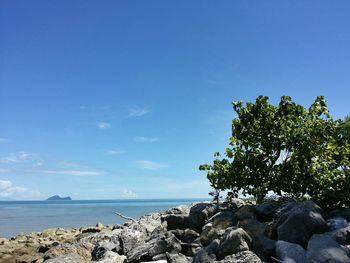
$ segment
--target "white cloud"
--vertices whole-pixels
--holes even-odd
[[[123,197],[126,198],[133,198],[137,197],[137,194],[131,190],[129,189],[123,189],[122,194]]]
[[[0,168],[0,173],[7,173],[11,171],[8,169]]]
[[[43,173],[50,174],[68,175],[77,176],[98,176],[103,174],[104,173],[100,171],[88,170],[44,170]]]
[[[116,155],[120,154],[125,153],[125,151],[116,149],[112,149],[114,150],[110,150],[105,153],[108,155]]]
[[[147,108],[143,108],[137,107],[135,108],[133,108],[129,110],[128,117],[139,117],[145,115],[151,111]]]
[[[18,152],[16,153],[12,153],[7,156],[0,158],[0,163],[19,163],[24,161],[28,159],[31,155],[31,154],[24,152]]]
[[[7,180],[0,180],[0,189],[6,189],[12,186],[12,185],[11,181]]]
[[[13,186],[12,182],[7,180],[0,180],[0,197],[6,198],[23,199],[31,198],[40,196],[40,192],[33,190],[31,190],[25,187],[17,186]]]
[[[134,142],[145,143],[151,143],[155,142],[159,140],[159,138],[155,137],[134,137],[133,140]]]
[[[99,122],[97,125],[98,128],[101,129],[106,129],[111,127],[111,124],[106,122]]]
[[[168,167],[168,165],[155,162],[146,160],[136,160],[133,162],[135,166],[141,169],[150,170],[160,170],[160,169]]]

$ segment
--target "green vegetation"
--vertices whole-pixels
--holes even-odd
[[[346,117],[344,121],[340,120],[333,120],[328,111],[324,97],[320,96],[316,98],[315,102],[307,109],[293,102],[289,96],[283,96],[278,106],[271,105],[266,96],[259,96],[254,103],[233,102],[233,107],[238,116],[232,121],[232,136],[230,140],[230,146],[225,150],[224,158],[218,153],[213,154],[215,158],[212,165],[207,164],[201,165],[199,169],[207,172],[207,176],[213,188],[219,190],[230,190],[230,196],[237,196],[239,192],[255,196],[258,203],[262,202],[268,191],[272,191],[279,195],[285,193],[298,198],[309,197],[325,208],[340,206],[350,206],[350,117]]]

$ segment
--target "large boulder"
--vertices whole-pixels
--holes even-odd
[[[166,214],[161,217],[161,221],[164,222],[166,222],[167,230],[183,230],[187,228],[188,228],[188,216],[180,214]]]
[[[220,260],[224,259],[226,256],[238,253],[244,251],[249,250],[249,246],[251,242],[252,241],[250,236],[241,228],[233,227],[229,227],[231,228],[226,229],[224,236],[222,238],[219,243],[216,251],[217,259]]]
[[[200,233],[207,220],[217,213],[222,209],[223,209],[220,205],[211,203],[197,203],[190,208],[190,210],[187,221],[188,227],[194,230],[199,233]]]
[[[47,251],[44,255],[44,260],[54,258],[65,255],[72,254],[77,255],[83,260],[91,260],[92,256],[92,252],[94,248],[94,245],[90,243],[86,243],[79,242],[75,243],[63,243],[53,247]]]
[[[263,258],[268,259],[275,255],[276,243],[276,241],[269,238],[265,236],[260,236],[252,238],[252,240],[250,248],[252,251],[260,257]]]
[[[255,206],[251,205],[244,205],[237,210],[236,215],[238,220],[241,221],[247,219],[256,219],[257,217],[255,211]]]
[[[255,208],[255,212],[257,216],[258,220],[264,222],[272,220],[277,216],[281,208],[279,207],[281,206],[276,203],[272,202],[268,202],[257,205]]]
[[[280,240],[276,242],[276,258],[280,260],[285,263],[306,263],[306,252],[304,248],[297,244],[291,243],[284,241]]]
[[[200,238],[200,240],[203,245],[207,245],[213,240],[219,238],[221,238],[228,227],[235,226],[237,225],[237,219],[233,211],[223,211],[216,214],[208,220],[206,224],[203,228]]]
[[[163,230],[165,230],[161,220],[161,214],[159,213],[154,213],[150,214],[147,214],[143,216],[136,221],[129,221],[124,224],[125,227],[142,232],[144,235],[148,236],[152,235],[155,231],[159,232]]]
[[[341,246],[337,243],[334,237],[332,231],[324,234],[317,234],[313,235],[309,242],[307,250],[307,262],[312,263],[326,263],[330,262],[335,263],[350,263],[349,250],[347,247]]]
[[[204,247],[198,250],[193,256],[193,263],[210,263],[214,262],[217,258],[216,254],[217,254],[218,249],[220,241],[219,239],[215,239],[206,247]]]
[[[172,233],[180,240],[185,243],[191,243],[195,241],[196,239],[200,237],[200,235],[196,232],[194,230],[188,229],[182,230],[179,229],[170,231]]]
[[[127,255],[133,248],[143,244],[145,240],[145,234],[137,230],[129,229],[120,229],[116,230],[113,230],[114,235],[118,236],[119,240],[119,250],[116,251],[123,255]]]
[[[170,232],[166,232],[165,234],[160,234],[151,236],[145,243],[132,249],[127,255],[127,262],[137,262],[151,260],[154,256],[162,254],[166,252],[173,253],[179,253],[181,250],[181,244],[179,240]]]
[[[306,248],[309,240],[313,234],[320,234],[326,232],[328,229],[327,224],[325,220],[322,215],[324,214],[321,208],[311,201],[300,203],[290,203],[281,211],[281,215],[277,223],[277,229],[278,239],[286,241],[292,243],[297,243]]]

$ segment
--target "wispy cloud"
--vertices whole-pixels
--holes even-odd
[[[97,122],[97,127],[100,129],[107,129],[111,127],[111,124],[106,122],[99,122],[98,124]]]
[[[12,186],[12,182],[8,180],[0,180],[0,189],[6,189]]]
[[[99,176],[104,174],[104,173],[100,171],[90,170],[43,170],[45,171],[40,171],[47,174],[70,175],[73,176]]]
[[[122,196],[125,198],[133,198],[137,197],[137,194],[131,190],[129,189],[123,189],[122,192]]]
[[[146,160],[137,160],[133,161],[134,165],[138,168],[148,170],[160,170],[160,169],[168,167],[168,165],[159,163],[157,162]]]
[[[0,173],[7,173],[11,171],[8,169],[0,168]]]
[[[134,142],[143,143],[151,143],[156,142],[160,139],[156,137],[134,137],[133,140]]]
[[[0,143],[3,143],[9,141],[5,138],[0,138]]]
[[[6,164],[15,163],[19,163],[24,161],[28,159],[31,155],[29,153],[23,152],[19,152],[17,153],[12,153],[7,156],[3,157],[0,158],[0,163],[8,163]]]
[[[40,196],[40,193],[37,191],[29,189],[25,187],[17,186],[13,185],[12,181],[6,180],[0,180],[0,197],[7,198],[12,198],[19,199],[30,198]]]
[[[136,108],[132,108],[129,110],[128,117],[140,117],[144,115],[145,115],[151,111],[147,108],[135,107]]]
[[[114,149],[113,150],[109,150],[105,153],[108,155],[116,155],[121,154],[126,152],[124,150]]]

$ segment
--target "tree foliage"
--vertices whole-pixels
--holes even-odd
[[[229,190],[235,195],[240,192],[256,196],[259,203],[270,190],[278,194],[287,193],[297,197],[309,196],[325,207],[344,205],[350,205],[350,138],[350,120],[348,116],[344,121],[338,120],[333,120],[328,111],[324,97],[319,96],[308,109],[292,101],[290,97],[283,96],[278,106],[271,105],[266,96],[259,96],[254,103],[233,102],[233,108],[237,115],[232,122],[232,136],[223,158],[219,153],[215,153],[213,164],[200,165],[200,170],[207,171],[207,176],[213,188],[220,190]]]

